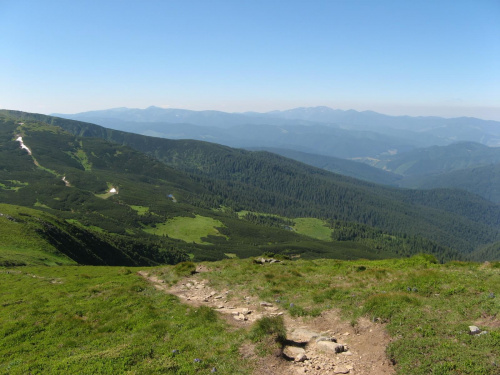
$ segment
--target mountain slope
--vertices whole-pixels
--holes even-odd
[[[474,167],[463,169],[455,170],[451,172],[432,175],[416,176],[411,176],[404,178],[400,181],[401,186],[419,189],[448,188],[452,187],[465,190],[478,195],[495,203],[500,204],[500,163],[478,167]]]
[[[52,215],[48,228],[55,228],[47,236],[49,243],[72,260],[81,264],[100,264],[145,265],[163,263],[174,263],[187,258],[187,254],[195,260],[217,260],[232,254],[242,257],[256,256],[268,251],[300,255],[307,258],[327,257],[340,259],[367,258],[375,259],[391,256],[400,256],[419,251],[417,238],[399,240],[407,244],[404,250],[385,245],[376,249],[366,244],[315,238],[289,228],[286,220],[240,218],[231,210],[236,206],[234,193],[237,189],[232,189],[232,197],[224,196],[224,189],[212,190],[211,179],[200,182],[198,177],[191,177],[128,147],[96,138],[81,138],[65,131],[61,128],[38,121],[44,117],[3,111],[0,116],[0,202],[35,208]],[[445,247],[428,242],[429,252],[439,248],[443,259],[460,258],[459,254]],[[144,141],[144,147],[149,148],[149,137],[138,137]],[[54,118],[44,118],[53,122],[68,121]],[[107,132],[103,127],[89,126],[97,130]],[[224,183],[225,189],[231,184]],[[187,154],[180,157],[188,159]]]
[[[259,147],[248,149],[272,152],[291,159],[319,168],[335,173],[379,184],[396,186],[401,176],[355,161],[315,154],[310,154],[288,149],[270,148]]]
[[[382,135],[372,131],[347,130],[331,125],[313,123],[308,125],[296,124],[291,120],[284,120],[285,124],[275,125],[273,120],[270,124],[237,124],[229,127],[225,127],[213,125],[207,126],[183,123],[133,121],[110,118],[81,117],[83,120],[92,122],[113,129],[157,137],[173,139],[186,139],[203,140],[233,147],[247,148],[252,147],[272,147],[293,149],[304,152],[347,158],[379,155],[394,149],[406,151],[427,145],[426,142],[415,141],[415,137],[402,139],[393,135]]]
[[[471,252],[478,246],[496,241],[498,237],[498,225],[500,221],[500,208],[476,196],[458,191],[439,190],[435,191],[416,191],[387,188],[337,175],[271,154],[259,152],[255,153],[197,141],[176,141],[149,137],[115,131],[90,124],[37,115],[35,117],[61,126],[75,134],[103,138],[131,146],[140,151],[145,152],[174,167],[191,173],[200,184],[212,194],[222,198],[219,202],[237,209],[247,209],[293,217],[307,216],[325,218],[331,220],[353,221],[378,227],[389,232],[422,236],[465,253]],[[33,115],[23,114],[27,118]]]
[[[477,143],[471,142],[460,142],[445,146],[435,146],[411,151],[403,154],[393,155],[384,159],[378,166],[395,173],[405,176],[414,176],[429,175],[473,167],[485,166],[496,163],[500,163],[500,148],[490,147]]]

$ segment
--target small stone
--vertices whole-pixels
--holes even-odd
[[[477,326],[469,326],[469,333],[472,335],[476,335],[482,332],[481,331]]]
[[[345,367],[340,366],[336,366],[334,370],[334,374],[347,374],[351,371]]]
[[[244,315],[240,313],[241,314],[235,315],[233,315],[233,317],[235,320],[242,321],[246,321],[247,319],[248,318]]]
[[[272,307],[273,305],[273,304],[268,302],[262,301],[264,302],[260,302],[260,306],[267,307]]]
[[[194,361],[196,363],[200,363],[201,361],[201,359],[197,358],[195,358]]]
[[[217,372],[216,366],[215,368],[214,366],[211,370],[211,373],[213,373]]]
[[[296,363],[297,362],[302,362],[306,360],[307,358],[306,354],[305,353],[300,355],[299,355],[294,359]]]
[[[335,353],[341,353],[345,351],[344,345],[336,343],[329,341],[321,341],[317,343],[318,348],[323,349],[323,350]]]
[[[283,354],[292,359],[296,362],[301,362],[306,361],[307,357],[303,348],[292,346],[288,346],[284,348]]]

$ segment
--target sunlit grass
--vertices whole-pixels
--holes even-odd
[[[327,227],[325,221],[323,220],[312,218],[297,218],[292,220],[295,222],[294,228],[297,233],[301,234],[317,239],[325,241],[331,241],[331,229]]]
[[[377,261],[339,261],[333,260],[291,261],[262,265],[255,264],[250,260],[225,260],[211,265],[213,271],[203,275],[215,289],[230,289],[243,295],[253,294],[259,298],[277,304],[294,316],[317,316],[323,311],[333,308],[340,309],[345,319],[355,323],[359,317],[364,316],[375,322],[387,324],[387,329],[393,338],[387,353],[396,365],[399,374],[489,374],[498,373],[500,338],[499,318],[500,304],[500,270],[495,262],[489,265],[462,262],[442,265],[433,263],[431,257],[417,256],[409,259],[392,259]],[[479,336],[468,335],[468,325],[476,325],[489,333]]]
[[[215,236],[227,237],[219,233],[216,227],[223,227],[223,224],[219,221],[212,218],[196,215],[194,218],[190,217],[176,217],[167,221],[167,222],[161,224],[157,224],[156,227],[144,229],[146,232],[160,236],[164,235],[187,242],[192,242],[200,244],[208,244],[209,242],[202,240],[210,235]]]
[[[139,374],[182,374],[209,373],[215,367],[219,374],[249,374],[250,365],[239,356],[238,349],[245,337],[245,332],[226,330],[226,326],[210,308],[190,308],[179,303],[176,298],[157,290],[137,274],[135,269],[116,267],[35,267],[11,269],[0,268],[0,303],[2,307],[0,311],[0,374],[78,374],[118,374],[122,373]]]

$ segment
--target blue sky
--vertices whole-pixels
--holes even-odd
[[[0,0],[0,84],[0,107],[42,113],[70,113],[123,106],[141,108],[151,105],[199,110],[214,109],[232,112],[269,110],[322,105],[340,109],[373,110],[388,114],[468,116],[500,120],[500,0],[344,1],[243,0],[221,1],[216,0],[108,1]]]

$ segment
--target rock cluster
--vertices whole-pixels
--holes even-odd
[[[139,274],[151,282],[158,289],[178,296],[183,302],[197,306],[203,305],[211,307],[228,317],[229,321],[237,325],[248,325],[265,316],[271,316],[284,315],[287,332],[287,338],[282,353],[283,362],[266,363],[261,366],[267,369],[269,374],[284,374],[331,375],[335,374],[368,375],[382,375],[393,374],[393,370],[387,363],[383,350],[383,345],[376,341],[372,342],[363,349],[359,347],[370,338],[361,339],[358,333],[354,334],[344,331],[345,327],[338,331],[325,327],[326,331],[316,331],[314,326],[306,324],[300,319],[292,319],[271,302],[262,301],[250,296],[238,296],[231,290],[215,291],[204,281],[195,276],[187,278],[175,285],[170,287],[158,278],[140,270]],[[381,353],[374,357],[375,349],[382,345]],[[371,335],[372,330],[370,326],[364,332]],[[354,342],[353,349],[350,348],[350,342]],[[366,325],[374,324],[367,320]]]
[[[488,333],[487,331],[483,331],[476,326],[469,326],[469,334],[472,335],[483,335]]]
[[[254,263],[256,264],[260,264],[271,263],[269,264],[278,263],[282,261],[272,258],[265,258],[261,257],[263,258],[258,258],[253,260]]]
[[[297,374],[308,374],[313,375],[318,374],[349,374],[355,367],[345,360],[345,355],[352,355],[347,350],[347,345],[338,343],[336,338],[332,336],[329,332],[324,332],[320,333],[312,331],[304,327],[300,327],[295,329],[288,334],[288,343],[283,352],[285,358],[296,363],[295,368]],[[342,352],[343,357],[339,357]]]

